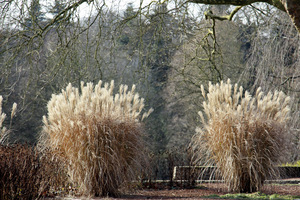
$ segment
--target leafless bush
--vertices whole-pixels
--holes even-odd
[[[289,137],[286,124],[289,119],[290,110],[289,105],[290,98],[282,92],[275,91],[274,93],[270,92],[265,96],[259,87],[254,98],[247,91],[243,92],[243,87],[238,87],[236,83],[233,89],[229,79],[228,82],[214,85],[210,84],[207,95],[202,85],[202,95],[207,99],[203,103],[205,117],[200,111],[199,114],[203,123],[203,128],[197,128],[197,132],[193,138],[192,144],[198,164],[215,165],[227,184],[230,190],[238,192],[253,192],[259,190],[262,186],[265,179],[278,175],[278,170],[276,167],[285,149],[285,143]]]
[[[17,144],[11,145],[0,145],[0,199],[38,199],[43,197],[49,194],[51,188],[54,187],[60,188],[66,179],[66,175],[61,168],[61,164],[51,157],[51,154],[47,154],[45,150],[43,155],[39,153],[35,148],[27,145]]]
[[[144,147],[142,126],[140,120],[149,115],[151,111],[145,114],[140,118],[140,114],[144,106],[144,100],[135,93],[135,86],[129,91],[127,85],[121,85],[118,94],[113,96],[114,82],[112,81],[110,85],[106,83],[103,88],[101,80],[96,86],[89,82],[85,87],[83,81],[81,84],[81,95],[78,88],[74,88],[71,84],[58,95],[52,95],[52,99],[48,102],[48,117],[44,117],[44,133],[45,139],[44,144],[47,145],[68,163],[68,173],[72,182],[78,186],[81,193],[85,195],[94,196],[118,195],[118,189],[134,176],[137,168],[141,166],[142,162],[145,158],[143,151]]]

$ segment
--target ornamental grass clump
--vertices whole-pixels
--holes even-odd
[[[144,147],[143,138],[143,132],[141,120],[149,115],[152,109],[141,116],[144,105],[144,99],[139,97],[135,90],[135,85],[129,91],[127,85],[121,85],[117,94],[113,95],[114,85],[113,80],[110,84],[105,83],[103,87],[101,81],[95,86],[91,83],[81,83],[81,89],[76,88],[69,84],[66,89],[57,95],[53,94],[51,99],[48,103],[48,116],[43,118],[45,139],[44,144],[49,145],[52,150],[64,160],[68,163],[68,173],[73,184],[78,187],[80,191],[83,195],[94,196],[113,196],[118,194],[118,189],[128,181],[133,178],[138,167],[140,167],[145,160],[143,152]]]
[[[203,123],[203,127],[198,127],[192,141],[192,145],[197,164],[206,165],[215,165],[230,190],[237,192],[254,192],[258,190],[262,187],[264,180],[275,176],[279,173],[276,165],[280,163],[286,145],[285,143],[289,137],[289,132],[286,126],[289,116],[290,108],[289,106],[290,98],[282,92],[275,91],[274,93],[270,92],[265,96],[259,87],[254,97],[251,96],[248,91],[244,92],[243,87],[240,87],[236,84],[232,86],[229,79],[227,83],[222,82],[215,85],[209,84],[208,94],[206,93],[203,86],[201,86],[202,94],[205,99],[203,103],[204,115],[200,111],[199,114]]]

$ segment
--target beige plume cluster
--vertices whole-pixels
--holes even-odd
[[[7,131],[11,128],[12,122],[12,120],[16,113],[17,109],[17,104],[15,103],[13,103],[11,115],[10,124],[9,129],[8,129],[5,127],[3,127],[3,123],[6,117],[6,114],[2,112],[2,106],[3,98],[0,94],[0,143],[4,143],[6,140],[9,134],[9,131]]]
[[[281,92],[275,91],[274,93],[270,92],[265,95],[259,87],[253,97],[249,92],[244,90],[236,84],[233,86],[229,80],[215,85],[209,83],[208,94],[202,85],[201,88],[202,94],[205,100],[203,103],[203,113],[199,112],[202,122],[202,127],[198,127],[191,143],[195,154],[196,164],[213,165],[217,166],[219,174],[224,178],[230,190],[241,192],[253,192],[259,190],[262,186],[265,179],[278,174],[276,166],[280,161],[280,157],[284,151],[285,143],[289,137],[289,132],[286,125],[289,119],[290,113],[290,97]]]
[[[43,116],[44,128],[44,133],[47,137],[44,143],[48,145],[66,160],[69,164],[68,172],[72,182],[77,184],[82,192],[87,195],[96,196],[103,196],[116,194],[120,185],[133,176],[135,169],[143,159],[143,133],[141,120],[147,117],[152,111],[152,109],[142,114],[144,107],[144,99],[139,97],[135,90],[135,85],[129,90],[127,85],[121,85],[117,94],[113,95],[114,91],[114,82],[106,83],[102,86],[102,80],[96,86],[89,82],[85,85],[82,81],[80,90],[69,84],[66,89],[59,94],[53,95],[48,104],[48,116]]]

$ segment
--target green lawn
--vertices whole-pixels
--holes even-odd
[[[257,193],[243,194],[239,194],[241,193],[235,194],[215,195],[211,195],[204,197],[207,198],[224,199],[241,199],[258,200],[293,200],[298,199],[300,200],[300,196],[282,195],[274,194],[270,195],[266,195],[266,194],[259,192],[255,192]]]

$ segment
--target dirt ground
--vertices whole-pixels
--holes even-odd
[[[205,198],[205,196],[214,195],[212,194],[221,195],[230,193],[227,188],[225,184],[221,183],[208,183],[206,184],[202,184],[198,187],[193,189],[146,189],[133,191],[125,195],[123,195],[118,198],[113,198],[109,197],[105,198],[93,198],[93,200],[103,199],[108,200],[118,200],[141,199],[160,199],[175,200],[179,199],[184,200],[194,200],[203,199],[210,200],[214,198]],[[274,194],[285,195],[300,196],[300,184],[266,184],[263,188],[261,192],[269,195]],[[63,198],[66,200],[75,200],[86,199],[84,198],[70,198]]]
[[[122,197],[118,199],[125,199],[123,200],[130,199],[166,199],[170,200],[175,199],[182,199],[186,200],[197,199],[209,199],[203,196],[208,196],[214,194],[220,195],[229,193],[225,185],[221,184],[213,183],[215,184],[201,184],[201,188],[191,189],[183,189],[161,190],[145,190],[137,191],[133,194]],[[261,192],[267,194],[274,194],[287,195],[300,196],[300,184],[296,185],[278,185],[266,184],[263,188]]]

